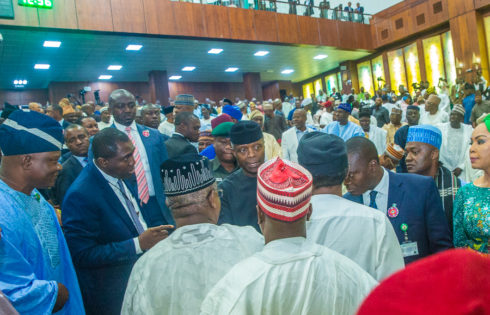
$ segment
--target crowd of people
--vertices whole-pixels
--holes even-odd
[[[359,93],[322,92],[305,98],[290,95],[280,100],[198,100],[189,94],[178,95],[166,106],[147,103],[124,89],[113,90],[106,104],[78,104],[67,98],[46,107],[34,102],[25,107],[6,104],[1,114],[0,137],[0,314],[321,314],[473,314],[490,312],[489,286],[490,250],[490,103],[487,87],[468,83],[459,84],[456,95],[442,82],[437,89],[422,82],[411,94],[401,85],[396,93],[386,86],[370,95],[362,89]],[[427,300],[414,298],[431,289],[439,293]]]

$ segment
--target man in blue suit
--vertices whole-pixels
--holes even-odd
[[[363,137],[354,137],[346,142],[348,155],[349,171],[344,183],[349,191],[344,197],[350,200],[379,210],[386,213],[394,228],[401,246],[406,264],[434,253],[448,249],[453,246],[448,225],[437,188],[432,178],[413,174],[398,174],[390,172],[380,166],[375,145],[369,140]]]
[[[140,202],[131,187],[122,180],[134,175],[135,161],[133,157],[134,146],[126,134],[114,128],[107,128],[94,136],[92,146],[94,160],[85,167],[67,192],[62,207],[62,220],[66,238],[77,273],[87,314],[120,314],[121,307],[127,283],[133,265],[141,254],[168,236],[169,225],[164,225],[165,219],[158,208],[139,207]]]
[[[137,124],[135,123],[136,113],[136,101],[134,95],[123,89],[119,89],[112,92],[109,98],[109,109],[113,115],[114,121],[113,127],[127,134],[135,147],[135,175],[126,182],[138,192],[141,209],[159,209],[163,215],[165,220],[165,224],[175,225],[174,220],[165,202],[164,188],[160,178],[160,165],[169,158],[165,144],[166,138],[158,130]]]

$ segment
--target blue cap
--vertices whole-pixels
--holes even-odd
[[[238,106],[230,105],[224,105],[222,111],[223,113],[227,114],[233,118],[239,121],[240,121],[243,115]]]
[[[54,119],[46,115],[33,111],[25,110],[19,110],[12,113],[4,122],[0,127],[0,147],[4,156],[19,155],[35,153],[58,151],[62,150],[63,138],[63,130],[61,125]]]
[[[347,103],[341,103],[338,107],[338,109],[341,109],[347,111],[349,113],[351,113],[352,109],[351,105]]]
[[[440,149],[442,141],[442,133],[438,128],[431,125],[418,125],[409,127],[407,138],[407,143],[412,142],[419,142],[428,144]]]

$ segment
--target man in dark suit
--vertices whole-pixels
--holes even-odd
[[[135,148],[128,136],[115,128],[106,128],[93,138],[92,147],[94,160],[86,166],[69,189],[63,203],[62,220],[66,238],[77,273],[87,314],[120,314],[121,307],[127,283],[133,265],[141,254],[152,247],[161,240],[168,236],[167,229],[173,226],[164,225],[165,220],[158,208],[139,207],[140,201],[131,186],[125,184],[123,180],[133,176],[136,164],[133,154]]]
[[[175,117],[174,126],[175,124],[175,131],[171,138],[165,142],[169,158],[174,158],[184,154],[193,153],[198,153],[198,150],[190,142],[197,142],[199,138],[200,121],[199,118],[190,112],[179,112]]]
[[[64,197],[68,189],[78,176],[83,169],[88,163],[88,158],[89,138],[87,130],[83,127],[79,125],[72,124],[65,129],[64,135],[65,143],[70,151],[71,155],[62,165],[62,170],[60,171],[53,189],[55,199],[60,206],[63,201]]]
[[[399,240],[406,264],[434,253],[448,249],[452,247],[452,242],[448,225],[437,188],[432,178],[413,174],[398,174],[390,172],[380,166],[377,152],[373,142],[363,137],[354,137],[346,142],[348,155],[349,171],[344,183],[349,191],[344,197],[348,199],[371,207],[387,213]]]
[[[158,130],[141,125],[135,123],[136,114],[136,101],[134,95],[123,89],[119,89],[112,92],[109,98],[109,109],[113,115],[114,121],[113,127],[127,134],[135,147],[135,174],[125,182],[131,185],[138,194],[140,201],[140,207],[144,208],[159,209],[164,217],[166,224],[174,224],[174,220],[165,202],[164,188],[160,178],[160,165],[169,158],[165,144],[165,138]]]

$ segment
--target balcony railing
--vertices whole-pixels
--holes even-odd
[[[268,11],[286,14],[290,14],[343,21],[348,21],[358,23],[369,24],[372,17],[370,14],[350,12],[344,11],[337,8],[330,9],[326,1],[320,2],[319,6],[307,5],[311,0],[307,0],[302,4],[297,0],[284,1],[264,0],[171,0],[178,2],[185,2],[206,4],[231,7],[249,9]]]

